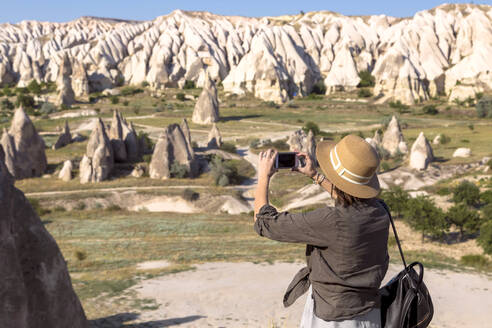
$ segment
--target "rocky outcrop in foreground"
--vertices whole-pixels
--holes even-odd
[[[139,141],[135,130],[132,124],[127,122],[118,111],[114,111],[109,132],[109,136],[113,150],[115,162],[131,162],[136,161],[139,157]]]
[[[186,12],[178,10],[150,21],[139,22],[85,17],[66,23],[51,23],[32,21],[24,21],[18,24],[1,24],[0,29],[0,83],[16,83],[23,87],[32,80],[55,81],[59,71],[61,59],[67,53],[72,63],[78,62],[84,66],[91,91],[100,91],[124,83],[138,85],[145,81],[153,88],[182,87],[188,79],[201,88],[207,79],[207,74],[216,81],[221,81],[226,92],[242,95],[248,93],[267,101],[284,102],[295,95],[306,96],[317,81],[324,80],[328,92],[354,89],[360,81],[360,71],[370,70],[375,79],[374,95],[381,97],[379,101],[396,100],[409,104],[441,94],[446,95],[449,99],[474,97],[477,92],[491,91],[492,85],[492,7],[487,5],[457,4],[445,4],[433,9],[419,12],[410,18],[399,18],[382,15],[366,16],[348,16],[326,11],[278,17],[251,18],[232,16],[220,16],[205,12]],[[72,76],[76,92],[82,89]]]
[[[65,260],[58,246],[41,221],[22,192],[13,186],[13,178],[9,173],[4,163],[5,154],[0,146],[0,213],[0,256],[2,264],[0,268],[0,288],[1,292],[0,313],[0,327],[9,328],[87,328],[88,324],[83,310],[79,300],[73,289]]]
[[[209,124],[217,122],[219,119],[219,105],[217,93],[217,89],[215,85],[215,82],[208,78],[204,87],[195,105],[192,117],[192,122],[196,124]]]
[[[86,154],[83,157],[80,163],[80,183],[97,182],[107,179],[113,168],[114,164],[114,157],[111,143],[106,133],[105,126],[100,118],[97,122],[96,127],[91,134],[87,146]]]
[[[194,177],[197,175],[198,167],[194,155],[189,152],[189,147],[185,136],[179,124],[170,124],[160,136],[153,153],[149,169],[149,174],[152,179],[166,179],[171,177],[173,168],[177,169],[177,165],[184,167],[189,177]]]
[[[16,179],[20,179],[40,176],[45,172],[47,165],[44,140],[39,135],[34,125],[21,106],[15,111],[9,132],[4,128],[0,143],[4,150],[5,154],[5,163],[9,171]]]
[[[419,170],[423,170],[427,169],[428,165],[434,160],[433,152],[431,146],[429,142],[426,138],[423,132],[421,132],[417,138],[411,148],[409,162],[409,166],[414,169]]]
[[[408,152],[408,148],[403,136],[400,125],[396,117],[393,116],[385,132],[384,132],[381,144],[382,148],[388,152],[392,157],[398,153],[405,154]]]

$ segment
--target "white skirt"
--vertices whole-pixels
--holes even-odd
[[[376,307],[367,313],[347,320],[325,321],[315,316],[314,311],[314,301],[312,297],[312,287],[310,287],[308,293],[303,315],[301,321],[300,328],[381,328],[380,309]]]

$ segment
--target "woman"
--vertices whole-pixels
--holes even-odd
[[[376,173],[379,163],[379,157],[373,148],[361,138],[353,135],[348,135],[337,144],[327,141],[322,141],[317,145],[316,154],[322,173],[317,173],[313,161],[304,153],[297,153],[297,156],[305,156],[306,165],[295,170],[310,177],[330,193],[336,204],[334,207],[325,207],[306,213],[279,212],[268,203],[268,187],[271,176],[275,173],[274,162],[277,152],[271,149],[259,154],[258,177],[258,184],[255,195],[255,230],[260,235],[277,241],[301,243],[307,244],[306,252],[307,266],[298,272],[288,287],[283,300],[285,307],[290,305],[305,292],[309,291],[301,324],[302,328],[321,327],[365,327],[376,328],[381,327],[380,318],[378,290],[388,268],[387,239],[388,241],[389,217],[381,202],[376,198],[381,190]]]

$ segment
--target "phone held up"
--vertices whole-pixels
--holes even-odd
[[[275,168],[278,169],[289,169],[306,166],[305,165],[305,157],[303,156],[299,156],[294,152],[279,152],[275,160]]]

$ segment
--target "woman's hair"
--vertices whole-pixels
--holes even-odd
[[[333,184],[333,190],[335,193],[337,197],[336,198],[336,203],[341,205],[345,207],[361,202],[363,199],[353,196],[347,193],[346,193],[338,188]]]

